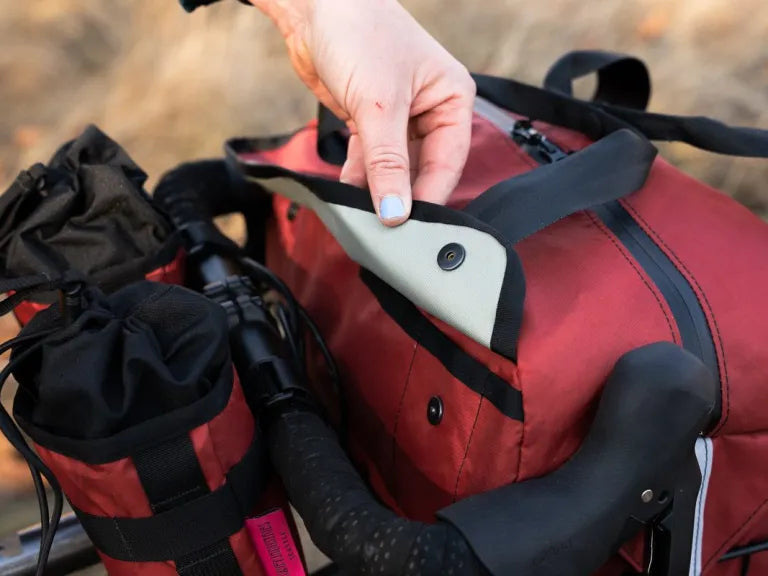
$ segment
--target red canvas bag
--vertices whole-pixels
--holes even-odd
[[[739,554],[741,548],[768,540],[768,389],[766,382],[768,319],[764,295],[768,292],[768,226],[736,201],[681,172],[658,156],[649,140],[679,140],[717,153],[768,157],[768,134],[760,130],[728,127],[710,119],[646,113],[651,86],[645,66],[637,59],[598,52],[579,52],[566,55],[548,72],[544,90],[502,78],[475,76],[478,92],[471,150],[461,181],[444,207],[415,201],[410,221],[392,230],[378,224],[368,193],[337,183],[346,148],[343,128],[328,115],[285,138],[231,140],[227,146],[230,162],[252,182],[274,194],[273,215],[267,235],[267,263],[287,284],[318,324],[339,363],[344,379],[349,448],[371,485],[388,505],[405,516],[430,522],[437,511],[466,496],[548,474],[574,454],[589,427],[605,378],[621,354],[651,342],[671,341],[696,354],[720,381],[721,397],[713,423],[696,450],[702,479],[692,531],[691,574],[734,575],[751,561],[750,574],[760,574],[768,553]],[[642,539],[635,539],[606,569],[606,575],[642,570],[646,561]],[[596,71],[599,85],[592,102],[571,96],[571,80]]]

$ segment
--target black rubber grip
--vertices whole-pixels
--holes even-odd
[[[630,351],[618,361],[604,389],[595,419],[581,448],[571,460],[549,475],[467,498],[440,512],[437,516],[457,526],[491,573],[524,576],[555,574],[559,576],[583,576],[594,572],[645,522],[655,518],[671,505],[681,525],[674,545],[685,545],[690,556],[691,533],[680,533],[693,526],[693,518],[685,519],[684,514],[692,513],[701,478],[693,455],[695,441],[708,424],[718,390],[714,377],[698,358],[672,343],[658,343]],[[691,483],[678,489],[681,478],[685,478],[692,466],[696,475]]]
[[[247,182],[224,159],[194,161],[183,164],[165,173],[158,183],[153,193],[153,197],[158,206],[168,214],[178,229],[184,229],[198,240],[202,239],[220,245],[227,244],[226,238],[214,227],[213,218],[218,216],[237,213],[244,214],[247,231],[247,240],[243,252],[258,260],[263,259],[265,221],[271,213],[271,196],[256,184]]]
[[[270,421],[268,434],[271,459],[284,484],[291,502],[305,522],[310,535],[320,550],[335,561],[344,573],[387,576],[466,576],[488,574],[476,559],[461,535],[450,525],[443,523],[431,525],[400,518],[377,501],[340,446],[335,434],[318,415],[304,411],[293,411],[278,415]]]

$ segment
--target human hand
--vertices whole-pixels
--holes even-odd
[[[285,39],[293,66],[302,80],[322,103],[347,123],[351,133],[347,160],[340,175],[343,182],[369,188],[378,215],[385,225],[396,225],[405,221],[410,214],[412,198],[437,203],[445,203],[460,178],[470,147],[472,111],[475,86],[468,72],[394,0],[250,0],[273,19]]]

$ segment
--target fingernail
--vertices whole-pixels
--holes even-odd
[[[396,196],[386,196],[381,199],[379,211],[381,219],[386,220],[401,218],[405,215],[404,205],[400,197]]]

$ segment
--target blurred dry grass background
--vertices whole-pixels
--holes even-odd
[[[219,154],[225,137],[290,131],[313,116],[314,100],[293,75],[280,39],[270,23],[256,11],[229,0],[188,15],[172,0],[0,0],[0,191],[6,187],[21,168],[50,157],[55,148],[93,121],[123,145],[153,180],[179,161]],[[567,50],[593,48],[622,51],[638,55],[649,64],[655,88],[650,109],[672,113],[710,115],[731,123],[768,128],[768,3],[763,0],[539,0],[402,0],[418,20],[471,70],[540,83],[548,65]],[[682,145],[664,145],[664,154],[684,169],[728,192],[763,216],[768,216],[768,162],[732,159],[698,152]],[[9,448],[0,442],[0,526],[32,521],[36,513],[22,503],[29,491],[26,467],[14,459]],[[0,341],[12,335],[16,328],[8,318],[0,322]],[[590,83],[584,82],[579,89],[587,95]]]

